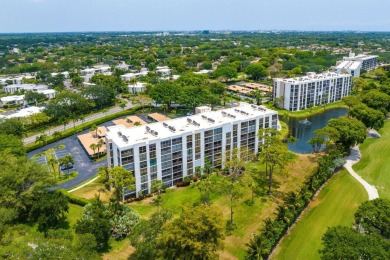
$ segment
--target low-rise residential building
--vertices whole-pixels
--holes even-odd
[[[18,76],[8,77],[0,77],[0,84],[4,86],[15,84],[22,84],[23,79],[35,79],[36,77],[32,75],[16,75]]]
[[[138,82],[134,84],[130,84],[128,85],[128,89],[129,93],[134,94],[142,93],[146,91],[146,83]]]
[[[352,76],[349,74],[342,74],[331,72],[329,72],[318,74],[310,72],[306,75],[308,76],[284,79],[274,79],[273,98],[274,100],[278,100],[279,107],[291,111],[299,111],[311,107],[334,102],[340,100],[344,97],[350,95],[352,86]]]
[[[199,169],[204,167],[206,163],[211,163],[211,167],[219,168],[223,166],[226,156],[232,153],[233,149],[239,148],[243,155],[247,152],[258,153],[260,141],[257,134],[260,129],[271,127],[276,129],[278,124],[278,115],[276,111],[270,110],[262,106],[251,105],[241,102],[239,106],[218,111],[209,111],[190,116],[149,124],[145,126],[136,126],[129,128],[120,125],[108,127],[106,137],[108,160],[109,167],[122,166],[135,174],[135,190],[133,194],[138,195],[139,192],[150,193],[152,181],[158,179],[163,181],[168,188],[182,181],[185,176],[192,176]]]
[[[87,68],[80,70],[80,72],[82,76],[89,75],[102,74],[106,75],[110,75],[112,74],[110,70],[111,70],[111,67],[107,65],[96,65],[91,68]]]
[[[121,74],[121,79],[124,81],[130,81],[134,79],[138,78],[142,76],[147,76],[148,72],[147,70],[145,71],[146,70],[136,73],[129,73],[122,75]]]
[[[68,71],[63,71],[65,72],[61,72],[57,73],[58,72],[51,73],[52,78],[53,77],[56,77],[57,75],[62,74],[66,80],[67,79],[68,79],[70,74],[69,73]]]
[[[11,96],[8,96],[0,98],[0,105],[12,105],[16,104],[20,105],[24,105],[25,102],[24,95],[15,95]]]
[[[40,107],[33,106],[26,108],[24,108],[19,110],[14,113],[10,114],[6,116],[2,116],[2,117],[7,119],[12,118],[17,118],[28,117],[34,114],[36,114],[41,113],[44,109],[44,107]]]
[[[8,93],[12,94],[19,91],[30,91],[37,92],[45,90],[49,89],[48,88],[48,86],[43,84],[38,85],[36,84],[13,84],[11,85],[10,85],[3,87],[3,91],[6,93]]]
[[[165,76],[163,77],[171,75],[172,70],[167,66],[158,66],[156,69],[156,73],[161,76]]]

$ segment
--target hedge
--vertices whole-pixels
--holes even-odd
[[[264,221],[264,225],[259,234],[252,238],[250,245],[259,241],[262,243],[257,245],[255,252],[252,247],[247,252],[246,259],[256,259],[257,254],[261,254],[263,259],[268,259],[270,255],[278,243],[288,230],[295,222],[304,209],[306,208],[316,193],[329,178],[338,170],[342,168],[342,166],[345,162],[345,160],[337,150],[335,150],[326,155],[318,161],[318,165],[312,174],[307,179],[298,193],[292,192],[289,193],[284,200],[284,203],[277,208],[276,218],[272,220],[269,218]],[[260,236],[260,240],[256,239]]]
[[[114,114],[108,115],[101,118],[96,119],[92,121],[84,123],[74,128],[71,128],[61,132],[61,137],[54,138],[53,136],[49,136],[47,139],[47,144],[50,144],[63,139],[79,133],[87,129],[91,128],[92,125],[98,125],[104,123],[108,121],[113,120],[119,117],[130,115],[144,108],[148,108],[146,106],[142,107],[143,106],[140,106],[132,108],[131,109],[118,112]],[[45,146],[45,144],[39,143],[33,143],[26,146],[26,152],[30,152],[43,147]]]
[[[85,199],[77,197],[69,193],[64,189],[59,189],[58,192],[61,192],[63,194],[68,198],[70,203],[84,207],[86,205],[91,203],[91,202]]]

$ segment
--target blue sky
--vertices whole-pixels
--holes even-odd
[[[76,31],[130,31],[173,30],[222,30],[226,29],[235,30],[333,30],[390,31],[390,0],[384,0],[266,0],[133,0],[0,0],[0,33],[9,32],[53,32]]]

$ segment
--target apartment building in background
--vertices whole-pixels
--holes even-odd
[[[378,64],[378,56],[376,55],[367,55],[363,54],[355,55],[354,53],[350,53],[348,57],[344,57],[342,61],[337,62],[335,68],[334,66],[334,71],[338,73],[348,73],[352,75],[353,77],[357,77],[360,76],[361,72],[362,69],[368,71],[377,68]]]
[[[134,173],[136,181],[136,189],[132,193],[137,195],[140,191],[145,194],[150,192],[152,181],[156,179],[162,180],[166,186],[170,187],[182,181],[184,177],[193,175],[197,169],[204,168],[206,162],[210,162],[212,167],[218,168],[223,166],[224,156],[232,152],[234,148],[239,148],[242,153],[251,152],[255,153],[259,151],[259,139],[257,135],[259,129],[271,127],[276,129],[278,124],[278,115],[276,111],[270,110],[262,106],[251,105],[246,103],[240,103],[238,106],[217,111],[211,111],[207,109],[199,109],[197,114],[190,116],[153,123],[147,125],[128,128],[122,125],[108,127],[106,135],[108,167],[122,166]]]
[[[344,61],[354,61],[361,62],[361,69],[368,71],[373,69],[377,68],[378,64],[378,56],[376,55],[369,55],[363,54],[355,55],[355,53],[350,53],[348,57],[344,57],[343,60]]]
[[[310,71],[307,76],[283,79],[274,79],[273,98],[274,100],[278,100],[279,107],[290,111],[297,111],[312,107],[334,102],[340,100],[344,97],[350,95],[352,86],[352,76],[349,74],[331,72],[327,72],[319,74]]]

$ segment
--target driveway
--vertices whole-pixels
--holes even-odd
[[[71,136],[56,142],[34,151],[28,153],[28,158],[40,153],[45,150],[61,145],[65,146],[65,150],[73,155],[75,163],[74,167],[78,173],[76,177],[68,181],[59,184],[56,188],[63,188],[68,190],[78,185],[95,176],[99,167],[103,166],[107,166],[107,159],[99,162],[93,162],[88,156],[81,145],[78,140],[77,135],[84,134],[91,130],[86,130],[75,135]],[[109,126],[113,125],[111,121],[108,121],[100,126]]]

